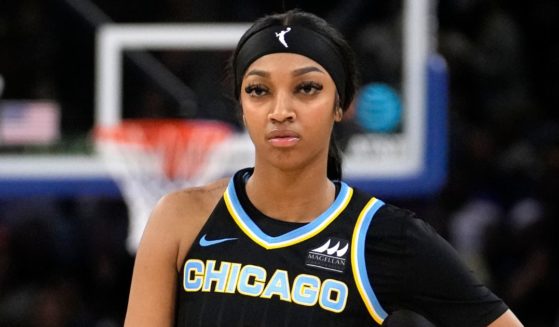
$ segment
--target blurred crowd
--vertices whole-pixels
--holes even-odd
[[[528,3],[500,0],[439,0],[436,9],[438,34],[435,46],[447,61],[450,75],[449,114],[449,162],[447,182],[441,191],[426,198],[397,198],[385,200],[413,209],[451,242],[476,273],[509,304],[526,326],[559,326],[559,305],[553,296],[559,293],[558,242],[555,234],[559,229],[559,40],[553,33],[559,26],[559,2],[552,0],[535,0]],[[0,2],[0,72],[6,83],[3,99],[55,99],[62,105],[62,134],[70,137],[88,132],[93,123],[94,31],[102,22],[247,22],[266,13],[297,7],[322,15],[345,34],[356,51],[363,82],[380,81],[397,85],[401,71],[401,2],[386,0],[242,1],[144,0],[135,2],[100,0],[21,0]],[[134,256],[125,250],[128,217],[125,203],[119,198],[41,198],[34,199],[0,199],[0,326],[118,326],[122,324]],[[130,116],[157,115],[218,118],[236,124],[236,115],[226,95],[226,88],[216,76],[224,76],[224,63],[229,53],[206,54],[203,61],[192,59],[186,53],[152,54],[184,79],[196,95],[195,108],[157,95],[136,62],[127,62],[125,113]]]
[[[106,327],[121,326],[126,304],[132,269],[133,259],[126,249],[123,241],[127,235],[127,208],[121,200],[92,198],[69,199],[34,198],[5,201],[0,201],[0,314],[0,326],[20,327],[35,326],[55,327],[68,326],[93,326]]]

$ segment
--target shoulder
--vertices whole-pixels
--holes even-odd
[[[383,204],[375,214],[372,221],[371,227],[369,231],[375,235],[381,237],[396,237],[401,238],[411,230],[419,228],[428,228],[426,223],[415,214],[415,212],[387,203]]]
[[[156,235],[164,242],[172,242],[175,246],[177,253],[177,263],[179,264],[190,248],[193,241],[203,226],[221,198],[227,186],[228,179],[222,179],[203,186],[182,189],[170,193],[162,197],[155,206],[146,228],[146,233],[150,232]]]
[[[376,213],[367,234],[368,240],[373,241],[383,242],[396,248],[401,253],[411,254],[415,255],[422,254],[426,248],[438,248],[442,247],[446,250],[454,251],[450,246],[446,239],[443,238],[435,228],[422,218],[417,216],[413,211],[390,204],[384,204]]]
[[[228,184],[228,179],[221,179],[212,183],[203,186],[187,188],[172,192],[162,197],[154,208],[154,215],[175,218],[181,220],[189,220],[198,218],[198,213],[207,213],[211,212],[223,194]],[[185,217],[184,210],[188,210],[189,214]],[[166,213],[163,215],[160,213]]]
[[[382,205],[377,208],[373,213],[367,232],[367,241],[389,241],[395,246],[407,246],[409,241],[414,241],[408,238],[410,235],[415,236],[421,235],[423,237],[439,237],[437,231],[425,221],[419,217],[412,211],[384,201],[371,195],[370,193],[358,188],[353,188],[355,202],[361,211],[360,215],[366,211],[372,209],[365,203],[370,203],[374,199],[378,200]]]

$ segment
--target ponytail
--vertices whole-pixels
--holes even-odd
[[[327,167],[327,177],[331,180],[342,180],[342,157],[341,152],[338,146],[333,133],[331,134],[328,154]]]

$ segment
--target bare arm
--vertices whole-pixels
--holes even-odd
[[[519,327],[523,326],[523,325],[510,309],[508,310],[504,313],[492,323],[488,326],[491,327]]]
[[[161,199],[154,209],[142,237],[136,256],[127,311],[125,321],[125,327],[150,326],[162,327],[174,325],[175,307],[175,300],[178,275],[182,262],[192,243],[221,196],[227,184],[227,180],[221,180],[205,187],[185,190],[169,194]]]
[[[164,198],[156,207],[146,227],[136,255],[127,312],[124,326],[173,326],[176,279],[176,260],[180,241],[173,231],[173,219],[169,214],[171,210],[168,198]]]

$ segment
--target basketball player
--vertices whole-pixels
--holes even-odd
[[[460,261],[453,249],[428,225],[408,211],[388,204],[341,181],[341,164],[331,136],[334,124],[342,119],[343,112],[350,106],[355,90],[355,70],[351,51],[339,34],[318,17],[298,10],[259,19],[241,38],[231,60],[235,92],[241,107],[243,119],[255,147],[255,167],[240,170],[229,180],[222,180],[203,187],[183,190],[165,196],[154,209],[138,248],[125,326],[381,326],[386,319],[388,325],[428,325],[427,320],[438,326],[522,326],[517,318],[500,299],[480,283]],[[409,314],[389,316],[394,312],[416,312]],[[415,319],[419,314],[427,319]]]

